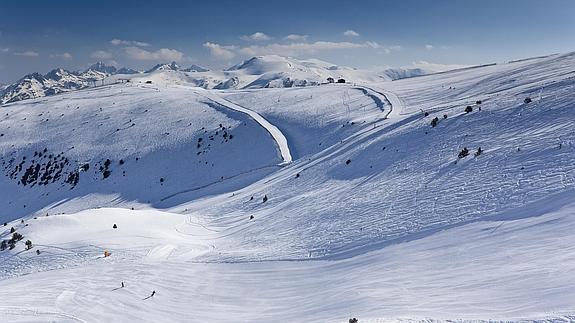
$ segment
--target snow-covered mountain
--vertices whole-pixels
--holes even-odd
[[[25,76],[13,84],[0,88],[0,104],[5,104],[22,100],[47,96],[86,88],[97,84],[107,77],[120,72],[123,73],[131,74],[131,70],[125,69],[116,70],[116,67],[105,65],[102,61],[92,65],[84,71],[72,72],[59,68],[53,70],[44,75],[37,73],[33,73]]]
[[[343,67],[315,59],[303,60],[273,55],[254,57],[221,71],[211,71],[195,64],[187,68],[182,68],[175,62],[158,64],[143,73],[130,69],[124,68],[118,69],[100,62],[94,64],[84,71],[78,72],[70,72],[59,69],[44,75],[34,74],[28,75],[0,93],[0,102],[3,104],[20,100],[45,96],[98,85],[109,84],[128,79],[138,82],[154,81],[162,83],[175,84],[186,84],[209,89],[274,88],[313,86],[328,82],[328,78],[336,81],[340,79],[353,83],[364,83],[384,81],[424,74],[429,72],[421,69],[413,70],[390,70],[379,72]]]
[[[146,73],[150,73],[158,71],[179,71],[180,67],[179,66],[176,62],[170,62],[172,63],[162,64],[158,64],[153,67],[145,72]]]
[[[185,69],[182,69],[182,71],[187,72],[207,72],[210,70],[205,68],[204,68],[195,64],[192,64],[191,66]]]
[[[389,82],[379,76],[314,60],[298,61],[276,57],[254,58],[224,71],[189,72],[168,68],[129,76],[130,82],[114,83],[116,75],[108,76],[104,86],[7,104],[0,115],[0,223],[5,249],[0,251],[0,288],[4,295],[0,308],[3,320],[124,321],[196,321],[217,322],[262,321],[345,322],[355,316],[361,321],[517,321],[566,322],[575,319],[575,290],[572,285],[575,260],[575,137],[573,113],[575,98],[575,52],[505,64],[470,68]],[[60,69],[45,75],[30,76],[30,82],[64,84],[74,76]],[[293,82],[322,83],[315,86],[283,88],[288,77]],[[326,76],[359,81],[325,85]],[[230,83],[212,91],[217,81]],[[201,79],[209,89],[196,86]]]

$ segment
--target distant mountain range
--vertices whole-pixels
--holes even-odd
[[[0,89],[0,104],[4,104],[32,98],[36,98],[85,88],[91,86],[95,86],[100,81],[111,75],[120,74],[135,74],[140,72],[126,68],[117,69],[113,66],[106,65],[101,62],[91,65],[87,70],[74,72],[58,68],[53,70],[44,75],[37,73],[28,74],[13,84],[7,85]]]
[[[408,69],[402,68],[379,71],[363,70],[339,66],[316,59],[302,60],[274,55],[252,57],[227,69],[219,71],[211,71],[195,64],[187,68],[182,68],[175,62],[159,64],[144,72],[137,71],[129,68],[118,68],[99,62],[82,71],[70,71],[59,68],[55,69],[44,75],[37,73],[28,74],[13,84],[0,85],[0,105],[27,99],[42,97],[104,84],[109,84],[117,82],[121,79],[133,79],[140,82],[146,80],[164,83],[184,83],[208,89],[269,88],[305,86],[316,85],[327,82],[328,78],[337,80],[342,79],[356,83],[387,81],[428,74],[436,72],[419,68]]]

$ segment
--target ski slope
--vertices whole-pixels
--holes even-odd
[[[178,82],[114,85],[2,106],[0,152],[9,172],[26,156],[25,165],[41,150],[65,152],[74,170],[89,161],[92,166],[73,188],[69,184],[24,186],[9,176],[0,177],[4,221],[0,237],[7,239],[12,228],[34,243],[30,251],[20,241],[13,250],[0,251],[0,289],[5,294],[0,311],[8,321],[151,321],[270,322],[274,321],[347,322],[352,316],[364,321],[508,321],[567,322],[575,320],[575,295],[572,281],[575,264],[573,225],[575,220],[575,122],[572,115],[575,98],[575,54],[569,53],[504,64],[459,70],[397,81],[325,85],[300,88],[206,90]],[[198,137],[215,139],[209,150],[198,155]],[[105,180],[99,167],[107,157],[112,160],[111,173]],[[226,143],[222,131],[233,134]],[[457,157],[467,147],[470,155]]]
[[[236,104],[227,100],[221,98],[217,96],[213,96],[208,94],[203,94],[212,101],[213,101],[223,106],[246,114],[253,118],[254,120],[268,131],[275,141],[277,145],[283,160],[283,163],[286,164],[292,162],[292,158],[287,140],[281,131],[274,125],[269,122],[264,118],[260,115],[252,110]]]

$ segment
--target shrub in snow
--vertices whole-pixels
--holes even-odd
[[[346,162],[346,165],[348,165],[352,162],[351,161],[349,158]]]
[[[349,321],[349,323],[358,323],[359,322],[357,318],[350,318]]]
[[[267,195],[264,195],[263,199],[263,203],[267,202],[268,198]]]
[[[341,78],[337,80],[337,83],[346,83],[345,79]]]
[[[530,97],[526,97],[524,100],[524,103],[527,104],[533,101],[532,100]]]
[[[438,121],[439,121],[438,117],[434,117],[436,118],[432,119],[431,124],[432,127],[435,127],[436,126]]]
[[[459,152],[458,157],[459,158],[463,158],[469,155],[469,150],[465,147]]]
[[[27,240],[25,243],[27,251],[28,250],[30,250],[33,246],[32,242],[30,241],[32,240]]]
[[[424,116],[427,116],[425,117],[429,116],[429,112],[424,112]]]
[[[15,231],[14,227],[11,227],[10,232],[10,233],[14,233]]]
[[[477,105],[482,104],[482,101],[481,100],[477,100],[476,103]]]
[[[443,117],[445,119],[447,119],[448,115],[447,117],[447,114],[444,114]]]
[[[476,157],[482,154],[482,150],[481,147],[479,147],[475,154]]]
[[[0,251],[5,251],[3,250],[7,249],[8,245],[8,242],[6,240],[2,240],[2,242],[0,244]]]
[[[113,224],[113,229],[117,229],[117,224]]]
[[[37,249],[36,252],[37,255],[41,255],[39,254],[41,253],[39,249]]]
[[[17,242],[13,240],[9,240],[8,243],[10,251],[11,250],[15,248],[15,243]]]
[[[327,80],[328,83],[334,83],[335,82],[334,78],[330,77],[328,77]]]
[[[470,106],[468,106],[465,108],[465,112],[468,113],[472,112],[473,110],[474,109]]]
[[[14,232],[12,236],[12,239],[14,242],[19,241],[23,239],[23,237],[20,233],[16,232]]]

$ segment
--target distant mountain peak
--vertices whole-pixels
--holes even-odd
[[[146,71],[146,73],[150,73],[156,71],[169,70],[176,71],[180,70],[180,68],[178,64],[174,61],[170,63],[158,64],[156,65],[150,69]]]
[[[91,65],[86,71],[86,72],[91,70],[94,71],[101,72],[107,74],[115,74],[117,70],[116,67],[109,65],[106,64],[100,61]]]
[[[188,68],[184,69],[181,71],[188,72],[206,72],[210,70],[202,67],[195,64],[193,64]]]

